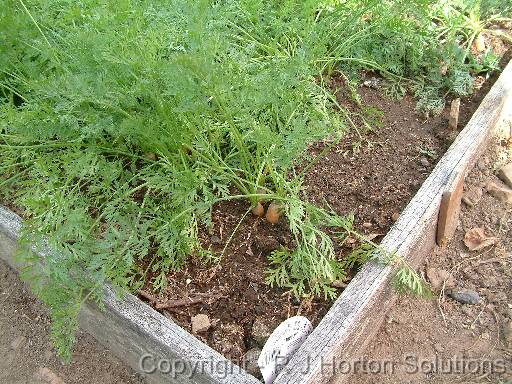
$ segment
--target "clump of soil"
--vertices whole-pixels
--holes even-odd
[[[201,293],[205,299],[195,304],[163,309],[161,311],[186,329],[191,330],[191,318],[198,314],[207,314],[212,324],[209,330],[196,336],[235,362],[239,362],[244,353],[257,345],[251,334],[255,318],[264,318],[271,323],[277,324],[289,317],[300,314],[306,316],[316,325],[333,303],[319,298],[298,300],[291,294],[282,289],[269,287],[265,282],[265,271],[268,266],[267,256],[274,250],[292,243],[285,219],[274,225],[262,218],[250,214],[239,224],[240,219],[250,209],[249,202],[229,200],[213,208],[213,233],[201,233],[203,245],[223,257],[221,263],[207,267],[192,257],[182,271],[169,275],[169,288],[156,299],[160,302],[191,297]],[[358,89],[363,105],[374,107],[383,112],[380,128],[361,137],[355,132],[350,133],[309,171],[305,179],[305,193],[309,200],[323,207],[327,204],[340,215],[355,214],[357,229],[378,241],[384,236],[456,136],[448,131],[449,107],[439,116],[427,120],[416,112],[414,99],[409,95],[398,101],[382,97],[382,91],[367,87]],[[464,127],[497,77],[493,76],[472,97],[462,100],[459,127]],[[352,110],[360,108],[340,91],[337,102]],[[317,144],[310,149],[313,156],[322,150],[324,144]],[[340,258],[345,250],[340,249]],[[335,79],[340,85],[342,79]]]

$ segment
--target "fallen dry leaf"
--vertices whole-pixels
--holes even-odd
[[[491,237],[486,235],[483,228],[474,228],[466,232],[464,239],[464,243],[470,251],[477,251],[485,248],[494,244],[498,241],[498,237]]]

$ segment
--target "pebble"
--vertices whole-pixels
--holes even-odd
[[[214,236],[211,237],[210,240],[212,244],[221,244],[222,242],[222,241],[219,237],[214,235]]]
[[[478,293],[472,290],[464,289],[463,290],[459,290],[451,291],[448,292],[448,296],[457,301],[463,304],[467,304],[474,305],[479,303],[481,299]]]
[[[429,167],[430,165],[430,164],[429,160],[423,157],[420,160],[421,165],[425,167]]]
[[[399,217],[400,219],[400,214],[398,212],[394,212],[392,215],[392,219],[394,222],[398,221]]]
[[[252,348],[246,352],[242,359],[242,368],[248,373],[258,379],[262,377],[260,369],[257,362],[259,357],[261,353],[261,349],[257,348]]]
[[[467,206],[472,207],[476,205],[481,199],[483,195],[483,190],[480,188],[473,188],[463,193],[462,198],[462,200]]]
[[[191,318],[192,328],[192,333],[196,334],[200,333],[205,332],[209,329],[211,325],[210,320],[208,316],[203,314],[199,314]]]
[[[499,238],[487,236],[484,228],[473,228],[466,232],[464,239],[464,243],[470,251],[478,251],[492,245],[496,244]]]
[[[274,329],[271,322],[266,319],[262,317],[255,318],[252,328],[251,335],[258,345],[258,346],[263,347],[266,342],[272,333]]]

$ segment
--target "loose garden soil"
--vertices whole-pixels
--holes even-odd
[[[169,288],[157,297],[151,296],[149,287],[144,288],[141,298],[154,304],[190,298],[199,300],[195,304],[183,305],[159,310],[173,320],[191,332],[191,318],[198,314],[208,315],[212,325],[208,331],[196,336],[233,361],[238,362],[247,350],[257,346],[252,336],[252,329],[255,322],[272,328],[288,317],[300,314],[306,316],[316,325],[329,309],[332,302],[315,298],[296,299],[283,289],[271,288],[264,281],[268,254],[282,246],[288,246],[292,242],[285,220],[275,225],[249,214],[241,221],[250,207],[246,201],[232,201],[217,205],[213,211],[213,233],[203,231],[201,237],[204,246],[223,256],[219,264],[206,267],[193,257],[181,272],[169,275]],[[361,140],[356,132],[352,131],[308,172],[305,179],[305,192],[309,200],[325,207],[329,207],[341,215],[355,214],[355,228],[378,242],[385,235],[454,139],[457,134],[448,130],[449,106],[439,116],[427,119],[417,114],[413,97],[409,95],[398,101],[383,97],[381,89],[362,87],[358,89],[363,105],[375,107],[383,112],[381,127],[370,133],[366,132]],[[494,74],[489,80],[480,83],[479,89],[470,97],[462,100],[458,127],[464,127],[498,76]],[[341,90],[337,95],[339,103],[354,111],[358,111],[358,106]],[[318,144],[311,148],[311,155],[319,154],[325,144]],[[348,253],[350,246],[336,249],[340,259]],[[335,79],[330,85],[343,90],[343,80]],[[337,286],[341,290],[348,280]],[[352,244],[354,248],[359,244],[354,240]]]

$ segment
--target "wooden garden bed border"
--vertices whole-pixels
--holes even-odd
[[[179,384],[255,384],[259,381],[134,296],[126,293],[121,299],[110,286],[105,286],[105,305],[102,311],[93,303],[84,304],[80,317],[81,326],[128,365],[141,373],[141,359],[145,357],[145,368],[149,370],[160,360],[164,371],[171,365],[175,370],[165,374],[158,370],[152,374],[144,375],[148,383],[155,384],[170,383]],[[390,286],[394,271],[392,267],[369,262],[354,278],[319,324],[277,378],[274,384],[302,384],[325,383],[334,375],[333,362],[357,360],[367,344],[379,328],[384,316],[396,299],[396,294]],[[435,245],[437,217],[442,195],[456,175],[464,175],[472,166],[487,144],[497,123],[503,118],[503,111],[512,110],[512,62],[510,62],[483,101],[468,124],[448,151],[439,162],[381,244],[389,251],[395,251],[416,268],[432,250]],[[0,207],[0,258],[15,268],[19,267],[13,258],[16,248],[22,222],[20,217],[7,209]],[[337,384],[349,380],[346,375],[337,377]]]

